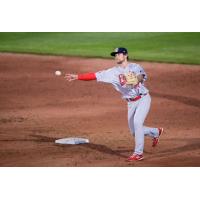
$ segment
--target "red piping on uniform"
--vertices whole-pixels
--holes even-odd
[[[78,76],[78,80],[90,81],[91,80],[96,80],[96,76],[95,73],[87,73],[85,74],[79,74]]]

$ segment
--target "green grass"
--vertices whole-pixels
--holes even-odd
[[[0,32],[0,52],[10,52],[33,53],[42,54],[65,55],[96,57],[110,57],[110,52],[116,47],[123,46],[129,49],[129,56],[131,59],[151,61],[181,63],[196,64],[200,64],[200,33],[185,33],[181,32],[173,33],[161,33],[157,32],[153,33],[135,33],[125,32],[121,33],[117,32],[113,33],[108,32],[104,33],[98,32],[99,33],[86,32],[80,33],[78,32],[74,33],[70,32],[64,33],[42,33],[38,32],[30,33],[16,33],[12,32],[8,33]]]

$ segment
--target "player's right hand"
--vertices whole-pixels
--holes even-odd
[[[78,75],[74,74],[65,74],[64,78],[68,81],[73,81],[78,79]]]

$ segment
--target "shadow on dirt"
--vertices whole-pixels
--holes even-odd
[[[64,145],[56,144],[54,145],[59,146],[63,148],[73,148],[79,146],[90,149],[98,151],[104,153],[112,155],[115,155],[121,157],[126,158],[127,156],[121,154],[121,153],[130,151],[132,150],[113,150],[105,145],[99,144],[90,143],[88,144],[70,145]],[[43,135],[31,135],[32,137],[36,137],[38,138],[37,142],[54,142],[57,138],[58,140],[58,138],[42,136]]]
[[[180,142],[185,141],[187,141],[187,144],[174,148],[173,147],[173,142],[171,145],[172,148],[170,148],[160,151],[155,154],[153,154],[147,159],[158,158],[165,158],[169,156],[175,156],[177,154],[182,153],[193,152],[191,151],[199,152],[200,155],[200,139],[198,138],[193,138],[191,139],[181,139]],[[188,161],[190,159],[189,155],[188,157]],[[200,162],[199,160],[199,164],[200,166]]]
[[[114,155],[119,157],[126,158],[127,156],[120,154],[123,153],[132,151],[130,150],[113,150],[105,145],[91,143],[87,144],[71,145],[67,145],[55,144],[55,140],[59,139],[59,138],[43,136],[41,135],[28,135],[30,136],[37,139],[26,138],[24,139],[8,139],[0,140],[0,141],[7,142],[13,141],[26,142],[49,142],[54,143],[55,146],[63,148],[72,148],[83,147],[89,149],[96,150],[94,151],[99,151],[99,152],[111,155]]]
[[[123,153],[130,153],[132,150],[127,149],[113,150],[105,145],[99,144],[89,143],[89,144],[69,145],[65,145],[55,144],[54,141],[60,138],[44,136],[40,135],[29,135],[33,138],[15,139],[6,139],[0,140],[0,141],[7,142],[13,141],[26,142],[48,142],[52,143],[53,142],[57,147],[68,148],[84,147],[85,148],[90,149],[101,152],[106,154],[118,156],[123,158],[127,158],[127,155],[123,155]],[[185,152],[190,151],[199,150],[199,154],[200,152],[200,138],[194,138],[190,139],[181,139],[180,142],[186,141],[187,143],[188,144],[179,147],[173,148],[173,144],[171,144],[172,148],[170,148],[160,151],[156,153],[156,157],[162,157],[171,154],[176,154]],[[171,139],[166,139],[166,141],[169,140],[171,141]],[[32,139],[35,138],[37,139]]]
[[[190,141],[184,140],[187,141],[187,144],[176,148],[166,149],[163,151],[159,152],[160,154],[171,153],[169,154],[174,154],[190,151],[199,150],[199,154],[200,152],[200,138],[194,138],[190,139],[188,140]]]
[[[179,96],[167,94],[162,94],[154,92],[151,92],[151,95],[157,97],[164,98],[175,101],[188,105],[198,107],[196,108],[200,108],[200,100],[190,97]]]
[[[113,150],[110,148],[104,145],[91,143],[89,144],[84,144],[80,145],[83,146],[83,147],[98,151],[104,153],[111,155],[113,155],[118,156],[123,158],[127,158],[127,156],[123,155],[120,153],[121,151],[121,149],[119,153],[119,151]]]
[[[26,121],[27,119],[23,117],[11,117],[9,118],[0,118],[0,123],[4,124],[7,123],[20,123]]]
[[[18,141],[21,142],[28,142],[26,141],[31,142],[53,142],[57,139],[59,138],[50,137],[39,135],[28,135],[37,139],[30,138],[18,139],[4,139],[0,140],[0,141],[5,142],[17,141],[18,143]]]
[[[30,136],[38,139],[34,140],[34,141],[39,142],[56,142],[54,141],[60,138],[58,138],[45,136],[39,135],[30,135]]]

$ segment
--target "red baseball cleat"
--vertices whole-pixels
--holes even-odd
[[[143,155],[134,154],[130,156],[130,157],[126,160],[130,162],[133,161],[139,161],[144,159]]]
[[[164,130],[163,128],[158,128],[159,132],[159,136],[155,138],[152,139],[153,143],[152,141],[152,147],[156,147],[159,141],[159,137],[160,137]]]

